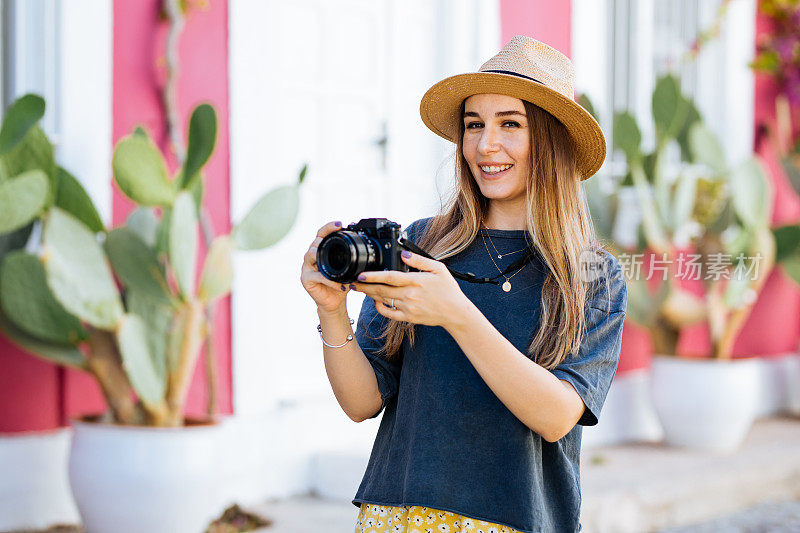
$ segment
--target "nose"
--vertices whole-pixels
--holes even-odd
[[[483,155],[496,152],[499,150],[498,137],[498,133],[491,127],[486,126],[483,130],[478,146],[478,151]]]

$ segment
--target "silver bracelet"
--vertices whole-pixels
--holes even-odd
[[[320,338],[325,346],[332,348],[340,348],[344,346],[349,342],[353,340],[353,335],[349,334],[346,339],[345,342],[339,345],[332,345],[327,343],[324,339],[322,335],[322,331],[321,324],[318,324],[317,328]],[[354,319],[349,319],[350,325],[354,325]]]

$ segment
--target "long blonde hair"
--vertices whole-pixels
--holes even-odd
[[[579,349],[584,331],[584,309],[590,290],[579,274],[579,260],[582,251],[587,250],[602,254],[602,248],[595,235],[575,161],[572,142],[566,129],[560,121],[534,104],[523,100],[531,136],[529,166],[531,170],[526,189],[526,230],[533,245],[549,269],[541,291],[540,328],[527,350],[527,355],[549,371],[555,368],[570,354]],[[455,171],[456,187],[437,215],[430,220],[417,244],[439,261],[463,252],[473,241],[484,223],[490,202],[481,193],[462,152],[464,128],[463,119],[464,105],[462,101],[457,141]],[[387,338],[380,353],[391,359],[397,358],[406,334],[413,347],[415,328],[413,323],[390,320],[380,338]]]

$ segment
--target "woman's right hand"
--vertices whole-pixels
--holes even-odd
[[[316,260],[317,248],[324,237],[333,232],[341,229],[341,222],[330,222],[321,228],[308,250],[304,256],[301,273],[301,281],[305,289],[316,303],[319,308],[330,313],[337,310],[346,303],[346,298],[349,288],[345,285],[327,279],[318,271]]]

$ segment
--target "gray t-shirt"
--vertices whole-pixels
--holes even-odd
[[[391,362],[376,353],[385,340],[380,338],[388,319],[377,313],[373,299],[365,297],[354,336],[374,368],[383,402],[380,412],[384,412],[363,479],[352,502],[356,507],[363,503],[397,506],[426,506],[508,526],[523,532],[580,532],[579,516],[581,499],[579,458],[583,425],[596,424],[619,360],[623,322],[626,310],[626,284],[620,265],[612,255],[605,252],[608,260],[601,271],[600,288],[586,303],[586,334],[578,354],[566,360],[551,372],[557,377],[571,382],[587,407],[577,426],[556,443],[549,443],[514,416],[488,387],[453,338],[441,327],[415,325],[416,341],[412,349],[406,337],[398,360]],[[470,283],[457,280],[461,289],[505,338],[524,354],[538,329],[541,289],[547,270],[539,254],[511,279],[512,290],[506,294],[498,285]],[[466,250],[444,261],[451,268],[485,277],[498,275],[480,235]],[[525,230],[482,230],[502,255],[526,246]],[[429,218],[409,225],[407,234],[416,243]],[[522,254],[493,259],[502,270]],[[609,279],[608,291],[603,280]]]

